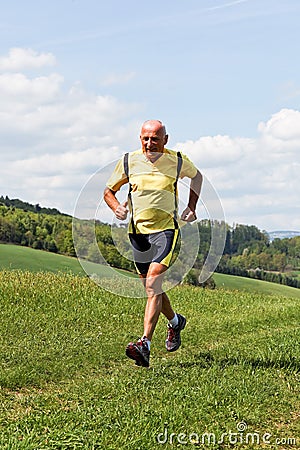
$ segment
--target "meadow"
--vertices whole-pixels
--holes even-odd
[[[82,276],[86,276],[85,272],[76,258],[21,246],[10,244],[0,244],[0,270],[11,270],[15,269],[28,270],[35,272],[43,271],[57,273],[64,272]],[[268,282],[247,278],[216,273],[213,275],[217,288],[244,291],[255,293],[262,293],[270,295],[277,295],[296,298],[300,299],[300,289]],[[105,266],[98,264],[88,262],[89,273],[93,273],[101,277],[109,277],[110,273]],[[134,274],[126,272],[128,276],[134,276]],[[121,273],[125,271],[119,270]]]
[[[214,273],[213,277],[216,283],[217,288],[223,288],[233,290],[246,291],[252,293],[256,293],[270,295],[274,295],[291,297],[300,299],[300,289],[278,284],[260,280],[237,276]]]
[[[136,367],[124,354],[126,344],[140,336],[143,318],[144,300],[117,296],[104,290],[85,277],[69,273],[39,272],[6,269],[0,272],[1,317],[0,348],[1,355],[0,384],[0,448],[9,450],[20,449],[122,449],[135,450],[187,448],[221,449],[232,448],[255,449],[279,449],[300,448],[300,358],[299,299],[262,293],[222,289],[212,291],[185,286],[172,289],[170,295],[175,308],[187,317],[187,325],[182,334],[183,344],[177,352],[170,354],[165,351],[166,323],[161,317],[151,347],[151,364],[149,369]]]

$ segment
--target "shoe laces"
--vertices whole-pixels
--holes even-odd
[[[173,327],[170,326],[168,329],[168,337],[167,335],[168,340],[173,340],[173,339],[175,336],[175,332],[173,328]]]
[[[143,338],[140,338],[137,342],[136,344],[142,348],[148,351],[148,346],[146,342]]]

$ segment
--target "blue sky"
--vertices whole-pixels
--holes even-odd
[[[2,162],[0,170],[0,193],[72,213],[79,191],[89,176],[127,151],[139,147],[138,136],[141,122],[149,118],[159,118],[165,122],[170,136],[169,147],[182,149],[191,157],[217,190],[228,222],[254,224],[263,229],[300,229],[299,199],[300,137],[300,61],[299,1],[244,0],[230,1],[222,0],[127,2],[112,0],[108,2],[85,0],[26,1],[22,3],[13,0],[1,6],[0,75],[1,114],[0,147]]]

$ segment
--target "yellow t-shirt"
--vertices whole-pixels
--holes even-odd
[[[129,232],[133,232],[133,226],[136,233],[148,234],[175,228],[174,217],[174,212],[176,208],[177,188],[175,193],[174,184],[176,180],[178,159],[176,151],[165,148],[161,156],[153,163],[147,159],[142,149],[129,153],[128,163],[129,181],[132,187],[131,196],[132,205],[129,204],[130,212],[133,219],[133,224],[129,221]],[[123,157],[117,164],[112,174],[107,183],[107,187],[116,193],[122,186],[128,182],[124,169]],[[179,178],[187,177],[192,178],[196,177],[197,169],[187,156],[182,154],[182,165]]]

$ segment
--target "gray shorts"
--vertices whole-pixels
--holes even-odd
[[[156,262],[164,265],[168,267],[170,263],[177,240],[178,236],[178,230],[172,229],[162,231],[149,234],[143,234],[129,233],[129,238],[132,246],[134,262],[138,273],[143,275],[147,274],[149,267],[152,262]]]

